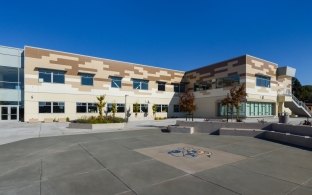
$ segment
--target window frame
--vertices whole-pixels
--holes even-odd
[[[57,70],[43,69],[38,69],[38,78],[39,80],[42,79],[42,82],[45,83],[61,84],[65,84],[65,74],[66,72],[61,70]],[[43,75],[49,75],[46,78],[50,81],[45,81],[45,78],[40,76]],[[55,79],[59,76],[63,76],[59,78],[61,78],[61,82],[57,81],[57,79]]]
[[[271,88],[271,77],[262,75],[255,75],[256,77],[256,86],[259,87]]]
[[[116,103],[117,111],[116,113],[124,113],[125,111],[125,104],[123,103]],[[106,108],[108,113],[111,112],[111,108],[113,103],[107,103],[107,107]],[[123,108],[123,110],[119,110],[122,108]]]
[[[133,85],[133,89],[144,90],[148,90],[149,86],[149,80],[139,79],[132,79]]]
[[[93,86],[94,84],[94,74],[84,73],[79,73],[79,74],[81,78],[81,85],[86,86]],[[90,79],[89,81],[91,81],[90,83],[84,83],[84,81],[88,81],[88,78],[89,79]]]
[[[65,102],[51,102],[39,101],[38,104],[38,113],[41,114],[52,114],[50,113],[56,114],[60,114],[65,113]],[[44,106],[48,108],[49,108],[50,111],[48,112],[40,112],[40,107],[44,107]],[[62,110],[64,111],[56,112],[56,109],[53,107],[57,107],[55,106],[63,107]],[[46,104],[43,106],[39,104],[44,104],[42,103]],[[47,105],[48,104],[50,105]]]
[[[122,77],[112,76],[111,77],[111,88],[122,88]],[[118,83],[116,81],[120,82],[120,86],[118,86]]]
[[[166,82],[157,82],[158,86],[158,91],[166,91]],[[163,90],[162,88],[163,86]],[[160,87],[161,87],[161,88],[160,89]]]
[[[139,104],[138,103],[140,112],[138,113],[148,113],[149,107],[148,105],[150,104]],[[142,108],[144,107],[144,110],[146,107],[146,111],[145,112]],[[134,108],[134,105],[136,104],[132,104],[132,108]]]
[[[76,113],[93,113],[98,113],[97,103],[85,102],[76,102]],[[79,112],[78,111],[78,107],[84,108],[84,111],[84,112],[83,111]],[[90,110],[90,106],[91,108],[93,107],[97,108],[95,110],[97,111],[94,111],[94,109]]]
[[[184,93],[186,91],[185,86],[186,88],[186,84],[182,83],[177,83],[172,85],[174,85],[174,92],[177,93]]]
[[[156,111],[157,113],[168,112],[168,109],[169,105],[167,104],[155,104],[156,106]]]

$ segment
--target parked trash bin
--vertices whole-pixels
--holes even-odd
[[[285,112],[283,113],[279,113],[279,123],[284,123],[285,124],[289,123],[289,114]]]

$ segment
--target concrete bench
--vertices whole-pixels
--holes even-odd
[[[267,131],[265,134],[264,138],[270,140],[276,141],[284,143],[298,146],[306,148],[312,149],[312,137],[308,136],[294,135],[294,134],[278,132],[274,131]]]
[[[194,132],[194,127],[179,126],[171,125],[169,127],[168,125],[168,130],[172,133],[184,133],[193,134]]]
[[[255,129],[250,129],[234,128],[220,128],[219,131],[219,135],[225,135],[240,136],[257,137],[263,136],[263,135],[266,131],[267,130]]]

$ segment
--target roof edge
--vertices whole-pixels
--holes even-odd
[[[76,55],[79,56],[92,58],[102,60],[107,60],[115,62],[127,63],[133,65],[148,67],[162,69],[167,70],[174,71],[182,73],[185,73],[185,71],[177,70],[166,68],[160,67],[149,65],[135,63],[123,61],[110,59],[108,58],[104,58],[93,56],[86,55],[75,53],[67,52],[56,50],[43,48],[37,47],[26,45],[24,47],[24,51],[26,47],[31,48],[45,50],[47,51],[58,52],[72,55]]]

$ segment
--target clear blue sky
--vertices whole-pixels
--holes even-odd
[[[249,54],[275,62],[282,66],[286,65],[295,67],[297,71],[297,76],[303,84],[312,84],[312,1],[308,0],[216,0],[212,1],[188,0],[147,0],[75,1],[56,0],[46,1],[21,1],[7,0],[0,3],[0,45],[19,47],[28,45],[113,59],[183,70],[188,70],[215,62],[244,54]]]

